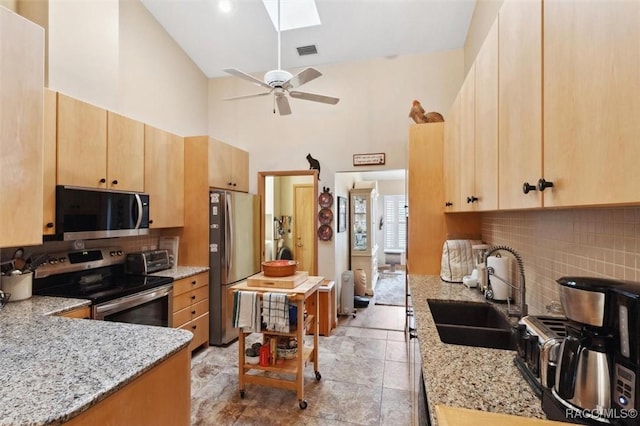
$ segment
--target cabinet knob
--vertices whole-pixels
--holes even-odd
[[[196,285],[197,281],[195,280],[194,279],[191,283],[192,285]]]
[[[233,185],[234,187],[237,186],[237,183],[234,182]]]
[[[195,300],[196,298],[195,294],[194,296],[193,294],[191,297],[192,300]]]
[[[106,183],[106,178],[101,178],[99,182],[103,184]]]
[[[192,328],[194,331],[197,327],[197,325],[193,325]]]
[[[148,222],[149,224],[153,224],[153,220],[149,220]]]
[[[196,310],[194,310],[191,312],[193,316],[194,315],[196,314]]]
[[[540,178],[538,182],[538,188],[540,191],[544,191],[546,188],[550,188],[554,186],[553,182],[547,181],[544,178]]]
[[[537,189],[535,185],[531,185],[527,182],[526,181],[523,185],[523,193],[525,194],[527,194],[531,191],[535,191]]]
[[[51,222],[48,222],[46,225],[47,228],[53,228],[54,226],[55,225]]]
[[[479,200],[478,199],[478,198],[472,195],[472,196],[467,197],[467,203],[473,203]]]
[[[117,185],[118,184],[118,180],[113,180],[112,183],[113,185]]]
[[[232,182],[228,182],[227,184],[228,186],[232,186],[234,184]]]
[[[450,202],[446,202],[445,205],[445,207],[450,207],[454,204]]]

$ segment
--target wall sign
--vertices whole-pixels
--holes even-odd
[[[373,153],[371,154],[353,154],[353,166],[376,165],[385,165],[385,153]]]

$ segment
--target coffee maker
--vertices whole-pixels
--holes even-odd
[[[563,277],[558,280],[561,304],[568,321],[565,326],[567,334],[561,346],[554,387],[543,395],[542,401],[543,409],[550,419],[590,425],[609,424],[623,426],[637,425],[640,406],[640,333],[640,283],[588,277]]]

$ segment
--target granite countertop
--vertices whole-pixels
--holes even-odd
[[[209,270],[209,267],[197,266],[178,266],[174,269],[169,269],[161,271],[152,274],[150,275],[169,277],[173,278],[175,280],[186,278]]]
[[[9,303],[0,310],[0,425],[59,425],[81,413],[188,345],[193,335],[185,330],[129,324],[59,317],[55,315],[90,304],[85,300],[34,296],[27,300]]]
[[[477,289],[470,289],[461,284],[444,283],[438,276],[427,276],[409,275],[409,282],[422,358],[422,365],[431,421],[435,426],[435,405],[444,405],[528,417],[546,419],[540,401],[532,391],[513,362],[515,351],[493,349],[447,344],[441,342],[427,302],[428,298],[470,301],[486,301]]]

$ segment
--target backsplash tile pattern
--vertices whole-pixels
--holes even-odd
[[[525,270],[527,297],[530,313],[535,314],[546,314],[545,307],[553,301],[559,301],[556,279],[566,275],[595,276],[636,281],[640,281],[640,207],[618,207],[581,209],[499,212],[483,213],[482,218],[482,238],[487,244],[496,245],[503,244],[515,249],[522,257]]]

